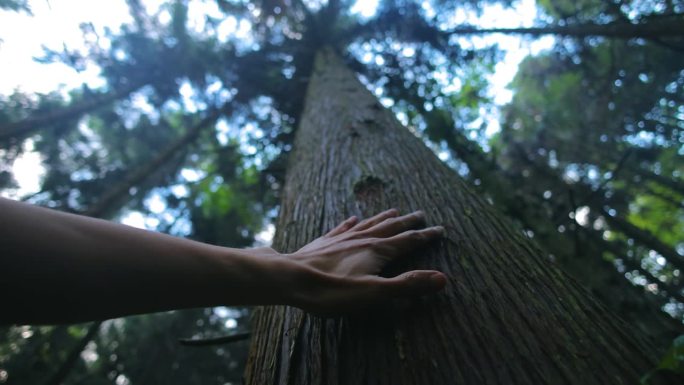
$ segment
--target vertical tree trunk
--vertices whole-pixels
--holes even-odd
[[[252,344],[245,375],[247,384],[554,384],[634,384],[653,364],[654,355],[641,339],[575,283],[544,259],[544,254],[493,211],[491,207],[467,188],[462,180],[376,101],[330,49],[318,53],[288,171],[274,246],[281,251],[292,252],[351,214],[367,216],[393,206],[404,212],[423,208],[431,224],[445,225],[448,238],[437,247],[423,252],[393,268],[437,268],[451,277],[445,292],[437,296],[389,304],[362,317],[330,319],[318,318],[291,307],[267,307],[256,310]]]

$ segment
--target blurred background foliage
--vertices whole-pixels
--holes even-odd
[[[488,14],[521,6],[519,1],[453,1],[179,0],[161,1],[154,10],[143,0],[126,0],[131,19],[118,30],[82,23],[83,44],[79,47],[47,48],[36,60],[47,65],[61,63],[79,71],[97,67],[100,82],[43,93],[17,91],[0,96],[0,189],[2,195],[39,205],[113,220],[220,245],[243,247],[268,245],[292,143],[315,51],[326,44],[336,48],[369,89],[442,159],[548,252],[548,258],[575,277],[635,329],[647,333],[664,354],[682,328],[684,312],[684,2],[672,0],[538,0],[532,28],[507,30],[483,23]],[[239,384],[248,341],[197,348],[181,346],[177,338],[217,336],[249,330],[249,309],[219,308],[168,312],[80,325],[0,327],[0,384]],[[494,94],[491,83],[507,53],[498,43],[514,35],[522,46],[551,35],[549,47],[523,59],[509,88],[511,97]],[[0,0],[0,12],[31,15],[32,1]],[[644,379],[645,384],[680,370],[667,355],[662,367]],[[28,173],[39,182],[33,190],[21,184]],[[21,166],[28,157],[39,158],[39,166],[29,169]]]

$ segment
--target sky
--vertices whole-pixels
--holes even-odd
[[[81,74],[65,65],[59,64],[46,65],[35,62],[32,58],[41,56],[43,46],[59,50],[65,45],[72,48],[82,47],[82,35],[79,25],[88,21],[99,29],[106,27],[116,31],[122,23],[131,21],[124,1],[60,0],[29,0],[33,16],[0,10],[0,67],[4,76],[0,77],[0,93],[6,94],[18,89],[27,92],[49,92],[61,87],[73,88],[84,81],[93,86],[101,84],[96,68],[90,68]],[[494,75],[491,79],[498,103],[504,103],[510,100],[510,92],[505,88],[515,75],[519,63],[528,53],[536,53],[552,44],[553,38],[546,38],[525,44],[519,38],[499,34],[481,38],[468,39],[482,45],[497,42],[507,53],[506,57],[497,67]],[[536,15],[535,0],[520,0],[513,9],[508,10],[499,6],[489,7],[481,18],[477,19],[464,15],[453,16],[483,27],[512,27],[533,25]],[[367,17],[372,16],[377,5],[377,0],[358,0],[351,10]],[[157,9],[164,0],[143,0],[144,4],[151,10]],[[236,32],[240,25],[231,25],[235,30],[227,33]]]
[[[65,65],[57,64],[47,66],[36,62],[32,59],[42,55],[42,45],[58,50],[65,44],[70,47],[82,46],[82,35],[79,25],[83,22],[91,22],[95,25],[107,26],[115,30],[123,23],[130,20],[124,1],[51,0],[31,0],[29,3],[34,16],[23,13],[0,11],[0,67],[4,76],[0,77],[0,93],[7,94],[17,89],[27,92],[35,92],[46,93],[54,90],[61,86],[72,87],[77,86],[85,79],[92,81],[97,80],[97,70],[93,68],[85,73],[78,73]]]
[[[92,87],[97,87],[103,84],[97,68],[89,67],[80,73],[63,64],[39,64],[33,59],[42,55],[44,47],[59,50],[66,46],[72,49],[83,48],[83,35],[79,26],[82,23],[91,23],[100,33],[105,27],[117,32],[121,24],[131,20],[124,0],[95,1],[91,0],[29,0],[32,16],[21,13],[0,11],[0,94],[9,94],[16,90],[31,93],[45,93],[57,90],[65,91],[85,83]],[[504,105],[511,99],[512,93],[507,87],[515,75],[521,61],[529,54],[535,54],[551,46],[554,42],[552,37],[538,39],[532,42],[524,42],[518,37],[497,34],[464,39],[458,43],[466,45],[484,46],[496,43],[506,52],[504,59],[496,67],[494,73],[490,78],[490,92],[497,105]],[[487,8],[480,18],[465,14],[455,14],[454,19],[484,27],[507,27],[530,26],[535,22],[536,13],[535,0],[519,0],[513,9],[507,9],[497,6]],[[38,190],[42,169],[38,155],[31,151],[32,144],[27,140],[26,154],[14,164],[15,177],[20,186],[19,190],[3,194],[12,198],[16,198]],[[371,17],[377,6],[377,0],[358,0],[351,10],[364,17]],[[247,33],[244,24],[227,22],[224,33],[240,35]],[[132,213],[123,219],[132,225],[146,228],[144,216]],[[498,131],[498,115],[486,116],[489,135]],[[148,10],[157,10],[164,0],[142,0]],[[194,19],[191,12],[190,23],[201,23],[199,17]],[[210,7],[205,12],[214,12]],[[427,14],[432,11],[424,7]]]

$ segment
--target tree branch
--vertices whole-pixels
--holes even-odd
[[[47,385],[59,385],[63,383],[77,363],[81,353],[87,345],[96,335],[99,331],[100,326],[102,325],[102,321],[96,321],[91,324],[86,333],[71,350],[62,364],[59,368],[45,383]]]
[[[453,29],[447,32],[448,34],[459,35],[500,33],[509,34],[519,34],[536,36],[549,35],[569,36],[578,37],[600,36],[626,39],[639,38],[647,38],[651,39],[665,37],[684,36],[684,21],[680,18],[673,18],[672,20],[662,21],[655,23],[637,23],[615,22],[604,24],[587,24],[589,23],[561,26],[553,25],[525,28],[500,28],[482,29],[472,26],[465,26]]]
[[[179,339],[179,343],[185,346],[196,347],[205,346],[209,346],[225,344],[231,343],[244,340],[250,338],[251,334],[250,332],[244,332],[242,333],[237,333],[225,336],[210,338],[193,338]]]

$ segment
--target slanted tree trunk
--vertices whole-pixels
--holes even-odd
[[[564,237],[554,231],[546,234],[539,241],[545,250],[555,255],[558,265],[572,276],[604,302],[607,307],[634,326],[638,327],[658,346],[668,346],[674,338],[684,332],[684,325],[661,310],[663,305],[669,302],[671,297],[684,303],[680,285],[674,286],[662,282],[649,271],[641,267],[640,261],[628,257],[627,248],[622,242],[605,240],[601,231],[583,227],[565,214],[565,222],[574,234],[583,233],[575,241],[575,251],[564,242]],[[545,230],[537,227],[540,223],[529,217],[529,201],[542,198],[530,196],[522,197],[516,193],[514,185],[492,160],[488,159],[477,145],[473,146],[462,133],[452,129],[444,139],[448,147],[457,158],[465,162],[473,177],[481,180],[484,190],[492,193],[496,204],[509,218],[514,218],[536,234],[540,234]],[[624,278],[614,265],[603,257],[601,250],[609,251],[617,258],[621,258],[624,264],[630,271],[635,270],[657,284],[662,294],[663,290],[667,295],[651,295]],[[563,186],[567,189],[571,188],[560,178],[556,177],[552,180],[558,186]],[[600,196],[601,191],[593,191],[589,190],[583,193],[588,196]],[[540,162],[535,162],[535,167],[549,167]],[[577,253],[578,245],[582,245],[582,253]],[[549,169],[544,174],[555,174]],[[420,111],[421,105],[413,105]]]
[[[267,307],[256,310],[252,344],[245,375],[247,384],[591,384],[633,384],[654,365],[654,354],[640,336],[611,314],[582,288],[547,261],[541,251],[520,234],[467,186],[368,92],[330,49],[318,53],[289,167],[274,246],[281,251],[292,252],[351,214],[367,216],[393,206],[404,212],[423,208],[431,225],[445,225],[448,237],[439,245],[407,259],[390,274],[405,268],[436,268],[451,277],[444,294],[386,305],[363,316],[323,319],[289,307]]]

